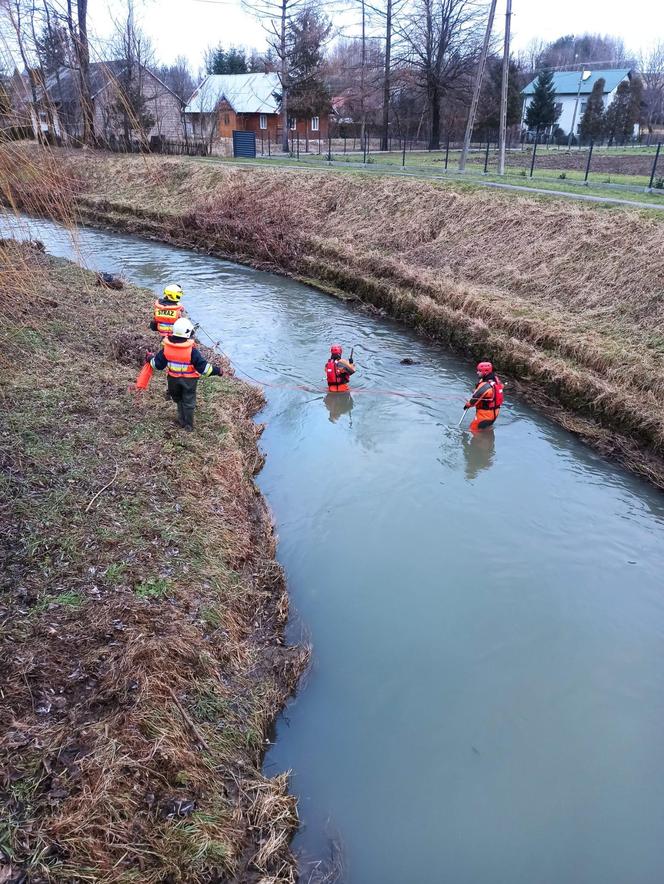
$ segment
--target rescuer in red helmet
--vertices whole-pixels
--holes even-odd
[[[355,373],[352,351],[348,361],[341,358],[343,351],[341,345],[333,344],[330,350],[330,357],[325,366],[325,372],[329,392],[347,392],[349,389],[349,380],[351,375]]]
[[[496,373],[491,362],[483,361],[477,365],[478,382],[469,401],[464,405],[464,411],[474,406],[476,410],[476,415],[470,426],[471,432],[487,429],[494,424],[498,416],[503,400],[503,385]]]

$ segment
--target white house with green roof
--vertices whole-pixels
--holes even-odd
[[[553,80],[557,106],[561,112],[556,125],[568,134],[574,124],[575,135],[579,133],[579,126],[594,85],[600,78],[605,81],[603,97],[605,111],[611,103],[621,82],[630,80],[634,74],[631,69],[590,70],[562,71],[554,73]],[[523,98],[522,127],[524,126],[525,114],[534,94],[537,78],[534,78],[522,91]],[[578,108],[574,119],[578,94]]]

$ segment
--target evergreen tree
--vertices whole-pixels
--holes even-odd
[[[312,7],[304,7],[289,24],[289,37],[290,47],[289,74],[290,88],[289,95],[291,116],[308,118],[321,115],[330,109],[330,94],[323,77],[323,45],[331,32],[331,24],[324,14],[319,13]]]
[[[63,26],[52,26],[50,22],[43,26],[41,34],[36,37],[35,47],[42,67],[47,77],[70,63],[70,59],[74,58],[74,50],[71,44],[71,36]]]
[[[243,74],[249,72],[249,68],[245,49],[232,46],[225,50],[221,45],[214,49],[208,51],[206,59],[206,66],[208,74]]]
[[[610,143],[627,141],[632,138],[635,124],[639,121],[641,111],[642,83],[637,78],[631,82],[625,80],[619,84],[614,98],[606,113],[606,133]]]
[[[556,108],[555,91],[553,84],[553,71],[545,70],[540,73],[536,82],[532,98],[526,112],[525,123],[528,128],[539,132],[554,125],[560,115],[560,110]]]
[[[601,78],[595,82],[580,123],[579,133],[581,138],[586,141],[597,140],[601,138],[604,132],[605,124],[605,115],[603,97],[605,85],[605,80]]]
[[[502,59],[492,58],[488,65],[488,75],[481,91],[476,121],[476,131],[481,134],[498,131],[500,123],[500,110],[502,83]],[[507,128],[520,122],[522,103],[519,82],[519,70],[515,62],[510,60],[509,64],[507,110]]]

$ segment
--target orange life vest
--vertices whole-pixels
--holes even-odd
[[[328,387],[331,392],[346,392],[350,389],[348,383],[349,377],[348,372],[343,368],[338,368],[336,360],[330,359],[325,366],[325,370]]]
[[[481,398],[475,403],[477,420],[481,421],[488,420],[495,420],[498,416],[500,408],[504,400],[503,389],[503,385],[496,374],[495,380],[481,380],[476,387],[473,395],[476,395],[483,385],[488,385],[488,387],[482,394]]]
[[[194,345],[194,340],[188,340],[178,343],[173,343],[166,337],[163,342],[163,351],[168,363],[168,375],[172,377],[185,378],[199,378],[200,374],[195,369],[191,361],[191,355]]]
[[[183,307],[178,304],[164,304],[157,300],[154,304],[154,320],[157,326],[157,331],[163,336],[169,336],[172,332],[172,328],[175,322],[183,314]]]

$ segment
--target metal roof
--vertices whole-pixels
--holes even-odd
[[[590,94],[598,79],[605,79],[604,94],[610,93],[631,73],[630,69],[612,69],[592,71],[590,76],[581,82],[581,94]],[[556,95],[576,95],[579,87],[580,70],[568,71],[554,72],[553,83]],[[537,78],[534,78],[522,91],[522,95],[533,95]]]
[[[236,113],[278,113],[281,85],[278,73],[252,73],[245,74],[209,75],[196,89],[185,108],[185,113],[210,113],[214,112],[220,100],[225,99]]]

